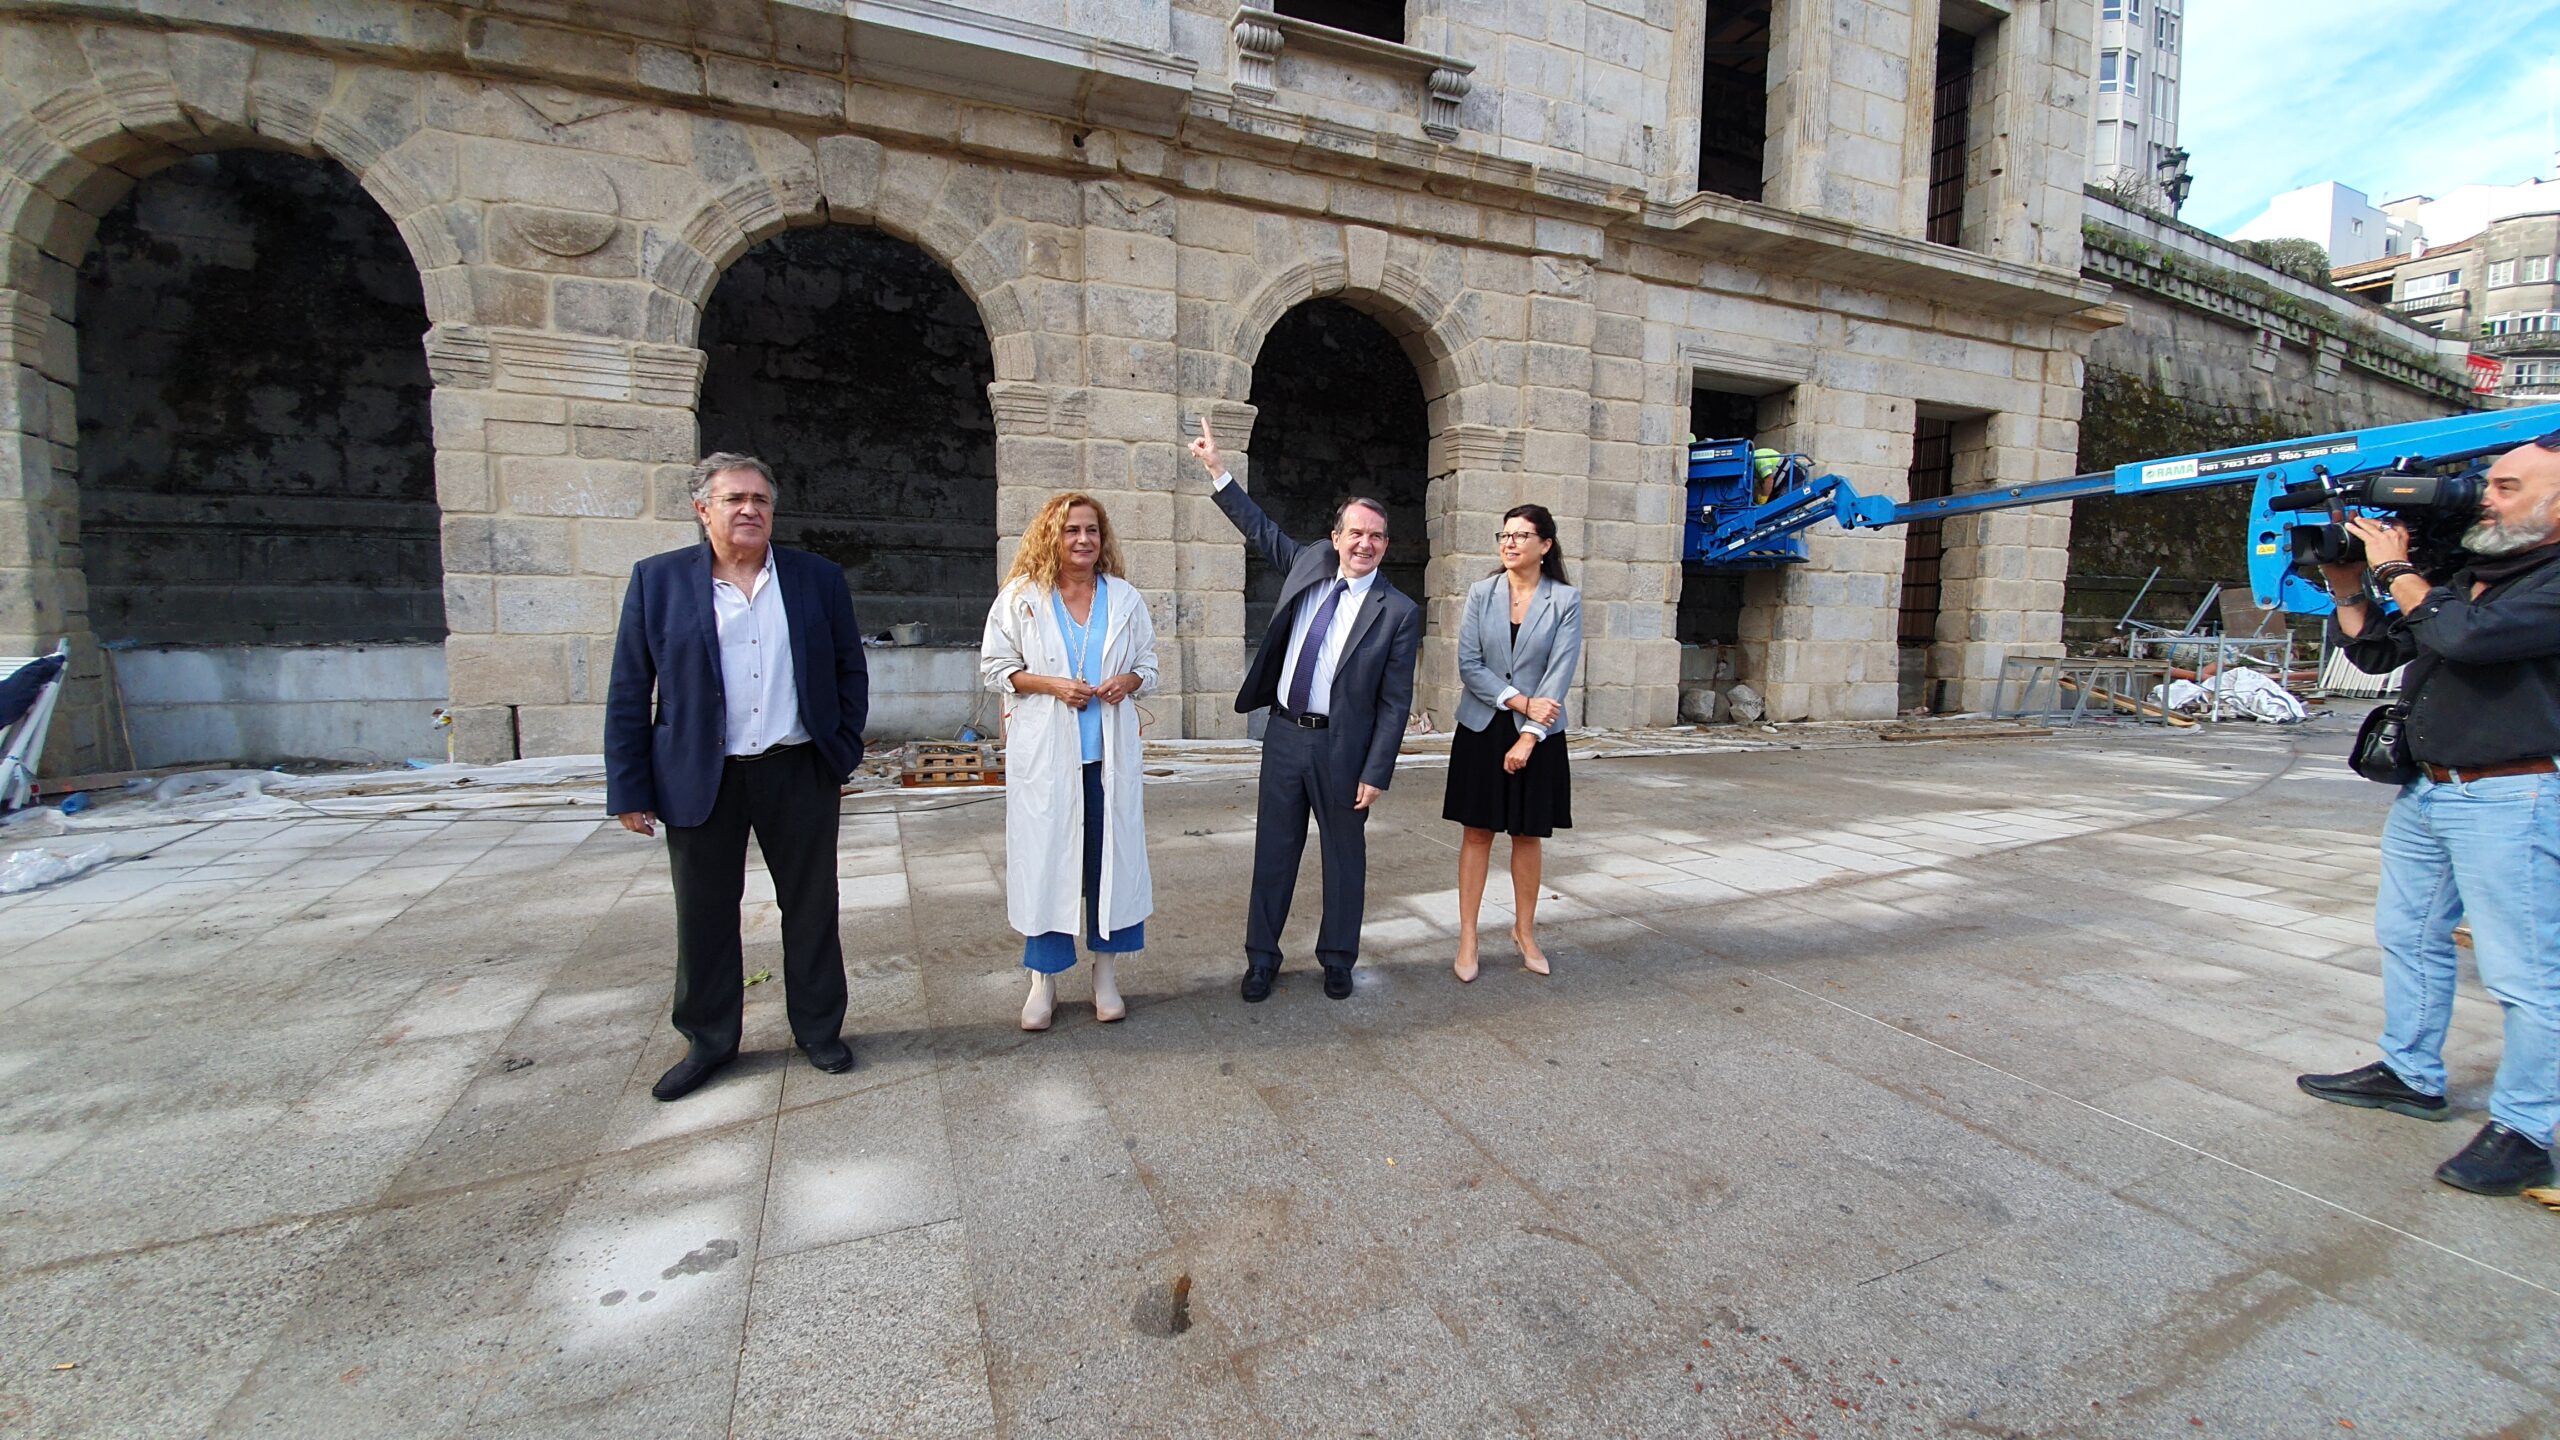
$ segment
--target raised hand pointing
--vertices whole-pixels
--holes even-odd
[[[1200,436],[1190,442],[1189,450],[1200,462],[1207,473],[1213,480],[1224,471],[1219,449],[1205,414],[1199,418]]]

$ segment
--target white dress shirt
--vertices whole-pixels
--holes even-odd
[[[726,712],[724,752],[731,756],[753,755],[779,745],[809,742],[811,738],[801,722],[787,612],[778,585],[773,555],[769,547],[763,569],[747,592],[717,577],[713,582],[713,600],[721,660]]]
[[[1329,714],[1335,671],[1362,604],[1378,575],[1376,570],[1354,579],[1338,565],[1336,577],[1349,585],[1336,604],[1328,630],[1315,654],[1316,668],[1310,682],[1310,713]],[[1294,679],[1316,611],[1322,607],[1326,586],[1311,586],[1295,608],[1291,621],[1291,632],[1277,691],[1283,707],[1293,691]],[[1232,483],[1232,473],[1222,473],[1213,480],[1213,491]]]

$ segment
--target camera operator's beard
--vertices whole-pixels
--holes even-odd
[[[2502,524],[2485,517],[2465,531],[2461,543],[2463,549],[2475,556],[2494,558],[2516,554],[2551,541],[2555,532],[2552,500],[2547,499],[2523,521],[2513,524]]]

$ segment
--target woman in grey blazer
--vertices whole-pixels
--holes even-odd
[[[1525,504],[1506,512],[1498,535],[1502,568],[1469,589],[1457,643],[1461,687],[1443,817],[1464,827],[1459,866],[1459,946],[1454,968],[1459,981],[1472,982],[1478,974],[1477,920],[1496,830],[1509,835],[1515,920],[1511,933],[1529,970],[1544,976],[1551,969],[1534,936],[1535,908],[1541,876],[1541,839],[1571,825],[1564,707],[1582,648],[1580,593],[1567,582],[1553,517],[1544,506]]]

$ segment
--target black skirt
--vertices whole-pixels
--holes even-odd
[[[1516,775],[1503,770],[1503,757],[1520,735],[1517,715],[1505,708],[1480,731],[1459,727],[1453,735],[1443,818],[1466,827],[1493,830],[1515,836],[1545,838],[1556,830],[1571,828],[1569,775],[1565,736],[1559,731],[1536,744],[1526,765]]]

